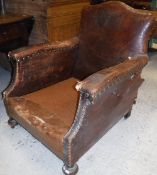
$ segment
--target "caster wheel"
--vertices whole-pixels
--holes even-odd
[[[78,166],[76,163],[73,167],[69,167],[65,165],[63,166],[62,170],[65,175],[76,175],[78,171]]]
[[[11,128],[15,128],[16,124],[17,125],[19,124],[16,122],[17,121],[11,118],[8,120],[8,123]]]

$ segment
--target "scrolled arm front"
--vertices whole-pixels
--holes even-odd
[[[147,63],[148,59],[146,55],[140,55],[135,58],[129,59],[120,64],[110,68],[102,70],[90,76],[81,82],[77,84],[76,89],[80,92],[80,96],[79,105],[74,123],[72,127],[67,134],[64,140],[66,146],[64,150],[65,154],[65,161],[68,166],[74,165],[81,156],[93,145],[115,124],[125,115],[130,111],[135,100],[137,96],[138,89],[141,84],[143,80],[140,75],[143,67]]]
[[[67,41],[62,42],[58,42],[50,44],[41,44],[30,47],[28,47],[13,51],[9,53],[9,56],[13,65],[13,76],[12,81],[9,86],[4,92],[3,95],[6,96],[20,96],[34,91],[40,89],[57,82],[65,79],[69,77],[72,71],[73,66],[77,57],[77,53],[78,45],[79,41],[77,37]]]

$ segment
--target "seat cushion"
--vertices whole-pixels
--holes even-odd
[[[58,157],[63,158],[63,138],[70,128],[74,120],[77,107],[78,99],[79,95],[75,88],[76,82],[77,84],[77,79],[71,78],[64,81],[60,82],[56,84],[40,90],[20,97],[13,97],[8,99],[9,112],[11,112],[11,116],[17,120],[20,124],[24,126],[29,132],[43,143],[57,155]]]

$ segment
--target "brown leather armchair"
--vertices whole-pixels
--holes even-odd
[[[63,172],[68,175],[76,174],[78,170],[76,163],[81,156],[87,151],[115,124],[123,117],[129,117],[132,107],[136,99],[138,89],[143,81],[140,75],[143,68],[146,64],[148,60],[147,54],[147,41],[151,32],[152,18],[150,14],[141,13],[129,7],[121,2],[109,2],[99,5],[91,6],[85,9],[82,14],[81,30],[79,38],[74,38],[68,41],[49,44],[42,44],[19,50],[12,51],[9,55],[14,67],[14,73],[11,83],[4,93],[4,102],[9,118],[8,123],[13,127],[18,123],[28,130],[32,135],[38,139],[44,144],[60,158],[64,161]]]

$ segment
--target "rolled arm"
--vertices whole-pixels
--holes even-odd
[[[77,84],[76,88],[80,93],[80,97],[79,104],[75,120],[73,125],[65,137],[64,142],[66,146],[64,150],[65,156],[65,161],[68,166],[72,166],[85,152],[101,138],[104,134],[126,114],[130,111],[134,102],[137,96],[138,89],[143,81],[140,76],[142,69],[147,62],[148,59],[146,55],[141,55],[136,58],[131,59],[133,60],[128,60],[120,64],[110,68],[102,70],[90,76],[81,82]]]
[[[40,89],[57,82],[65,79],[69,77],[72,71],[73,66],[75,61],[77,57],[78,42],[79,42],[78,38],[71,38],[73,39],[67,41],[61,42],[57,42],[50,44],[41,44],[16,50],[9,53],[9,56],[13,65],[13,76],[12,81],[8,88],[3,92],[4,96],[20,96],[34,91]]]
[[[141,73],[143,67],[147,64],[148,60],[148,56],[146,54],[142,54],[134,57],[130,57],[125,61],[122,63],[115,66],[111,67],[107,69],[104,69],[88,77],[83,81],[77,84],[76,89],[80,91],[88,93],[91,99],[92,100],[93,100],[97,97],[101,90],[105,90],[107,88],[115,82],[119,81],[121,78],[121,81],[129,77],[132,78],[137,74]]]

